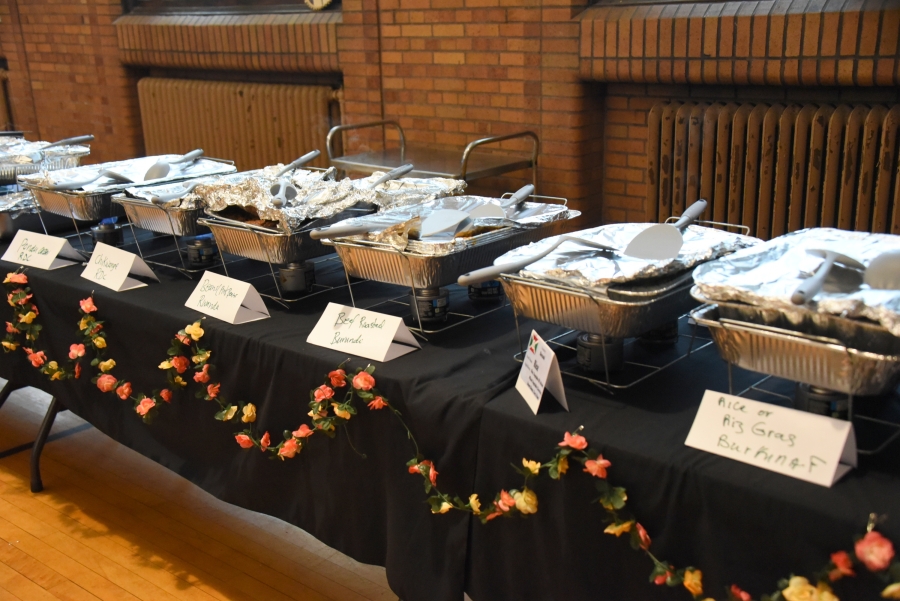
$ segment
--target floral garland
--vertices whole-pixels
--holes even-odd
[[[512,466],[524,479],[522,489],[502,490],[495,495],[489,509],[483,510],[477,493],[464,499],[441,492],[437,486],[438,472],[433,462],[424,458],[412,433],[400,414],[376,388],[373,365],[356,369],[349,381],[345,362],[327,374],[323,384],[310,391],[309,411],[312,427],[302,423],[295,431],[285,431],[281,442],[273,446],[268,430],[261,437],[254,434],[252,426],[234,435],[238,445],[244,449],[257,448],[282,460],[296,457],[311,436],[319,431],[332,438],[357,412],[355,401],[359,397],[372,411],[388,408],[403,426],[415,450],[415,457],[407,463],[409,473],[421,475],[431,512],[439,515],[454,510],[470,513],[485,523],[498,517],[525,516],[538,512],[538,497],[528,485],[543,472],[557,481],[570,470],[570,459],[583,465],[582,471],[597,479],[598,502],[606,513],[604,533],[618,537],[628,533],[632,549],[642,551],[654,564],[649,580],[656,585],[683,586],[696,601],[716,601],[704,595],[701,570],[693,567],[677,569],[667,561],[659,560],[650,550],[652,540],[644,527],[634,517],[624,512],[628,497],[625,488],[612,486],[607,479],[611,462],[590,448],[580,428],[573,433],[566,432],[551,458],[545,463],[522,458],[522,467]],[[132,400],[135,412],[150,424],[162,403],[171,403],[173,393],[168,387],[149,394],[133,394],[131,383],[110,374],[117,363],[106,355],[107,344],[104,324],[93,315],[98,309],[91,296],[81,301],[78,328],[83,341],[71,345],[66,365],[48,359],[44,351],[35,350],[42,326],[35,321],[39,313],[23,269],[7,275],[8,303],[13,309],[13,322],[7,322],[2,346],[7,354],[22,347],[32,365],[53,380],[80,379],[82,360],[90,349],[93,355],[90,365],[99,371],[92,381],[103,393],[114,393],[123,400]],[[877,518],[872,514],[865,534],[856,540],[852,555],[844,550],[832,553],[828,564],[814,576],[815,586],[806,577],[792,576],[779,582],[777,592],[759,597],[761,601],[839,601],[830,584],[846,577],[856,576],[856,566],[863,566],[886,583],[880,597],[900,600],[900,566],[891,541],[875,530]],[[199,320],[177,332],[159,369],[165,370],[168,384],[177,391],[189,385],[183,374],[193,368],[193,381],[204,386],[194,397],[219,404],[215,419],[225,422],[236,420],[251,425],[256,419],[256,407],[251,403],[228,404],[220,394],[221,383],[213,381],[215,366],[209,361],[213,352],[198,345],[204,333]],[[752,596],[734,584],[726,592],[726,601],[754,601]],[[337,389],[344,388],[343,398],[335,398]]]

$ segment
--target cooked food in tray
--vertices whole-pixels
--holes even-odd
[[[732,301],[765,309],[772,309],[796,323],[810,320],[812,314],[839,316],[845,318],[864,318],[880,324],[896,336],[900,336],[900,236],[847,231],[827,228],[812,228],[791,233],[700,267],[695,272],[697,295],[709,302]]]

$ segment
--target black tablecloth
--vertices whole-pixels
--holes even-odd
[[[116,440],[153,459],[227,502],[275,516],[302,528],[329,545],[363,562],[386,566],[390,586],[403,600],[461,600],[469,518],[460,512],[433,517],[426,503],[421,478],[408,473],[406,463],[415,453],[402,428],[387,411],[370,411],[363,406],[346,428],[354,447],[368,458],[357,456],[342,433],[333,440],[318,434],[294,460],[271,460],[257,450],[239,449],[232,435],[244,427],[213,420],[217,405],[187,396],[163,408],[153,425],[144,425],[129,402],[99,391],[84,375],[79,381],[49,382],[18,353],[0,357],[0,373],[56,394],[67,407]],[[515,345],[510,308],[490,316],[436,336],[423,349],[378,366],[374,375],[380,390],[399,408],[421,445],[423,454],[437,465],[442,491],[462,495],[473,488],[479,420],[484,404],[511,384],[516,369],[507,350]],[[281,432],[308,422],[309,391],[348,356],[306,343],[306,338],[328,301],[350,304],[346,291],[334,291],[297,304],[289,313],[270,302],[271,319],[235,326],[206,318],[204,343],[222,379],[222,395],[232,401],[251,401],[258,406],[257,428],[270,430],[274,442],[281,441]],[[65,358],[70,344],[78,341],[78,302],[93,290],[99,318],[106,322],[109,356],[118,362],[113,374],[131,381],[135,392],[165,388],[164,372],[157,368],[176,332],[201,316],[183,305],[197,283],[157,268],[163,282],[118,294],[80,278],[81,265],[50,271],[27,270],[44,329],[39,343],[51,358]],[[362,367],[368,362],[356,358],[351,365]],[[3,262],[0,268],[11,271],[16,267]],[[357,291],[357,300],[365,299],[365,291]]]
[[[869,511],[890,516],[880,530],[895,541],[900,541],[900,468],[896,459],[900,446],[895,444],[879,457],[861,459],[860,467],[828,489],[686,447],[684,443],[705,389],[728,392],[726,365],[711,346],[672,368],[614,396],[567,378],[566,394],[571,413],[546,402],[535,417],[515,390],[507,390],[487,405],[482,415],[476,490],[491,497],[500,488],[521,487],[521,478],[508,466],[524,458],[546,462],[565,432],[584,426],[583,436],[611,462],[609,483],[627,488],[628,507],[652,536],[651,552],[679,567],[695,566],[702,570],[708,595],[724,599],[724,588],[735,583],[757,596],[775,591],[778,580],[794,573],[810,576],[827,565],[831,553],[841,549],[852,551],[854,537],[863,534]],[[689,599],[682,586],[672,590],[647,582],[653,567],[649,559],[631,549],[625,535],[620,539],[603,533],[605,512],[594,500],[598,496],[592,478],[575,462],[560,482],[541,477],[536,485],[540,511],[528,519],[496,519],[485,527],[473,523],[467,572],[467,591],[475,601],[499,599],[536,600],[555,599],[584,600]],[[859,578],[842,599],[878,599],[871,585],[859,588]],[[747,385],[758,376],[742,371],[739,383]]]

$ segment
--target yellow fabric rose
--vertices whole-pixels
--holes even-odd
[[[55,361],[51,361],[47,363],[47,366],[48,370],[54,371],[58,369],[58,363]]]
[[[892,599],[900,599],[900,583],[893,583],[885,588],[881,593],[881,598]]]
[[[101,372],[105,373],[110,371],[116,366],[116,362],[112,359],[107,360],[99,363],[98,366]]]
[[[256,408],[254,404],[249,403],[243,407],[242,411],[243,415],[242,416],[241,421],[245,423],[250,423],[256,421]]]
[[[565,474],[567,471],[569,466],[567,457],[561,457],[558,462],[558,471],[560,475]]]
[[[64,372],[62,371],[56,371],[51,375],[50,379],[51,381],[56,380],[62,380],[64,376]]]
[[[160,369],[164,370],[171,369],[173,366],[171,362],[171,361],[166,360],[166,361],[161,362],[158,367]]]
[[[471,494],[469,497],[469,505],[474,515],[480,515],[481,511],[480,512],[481,507],[479,499],[477,494]]]
[[[191,337],[195,341],[199,341],[204,334],[204,330],[200,326],[201,321],[198,321],[193,324],[186,327],[184,332]]]
[[[604,533],[612,534],[618,537],[622,534],[630,531],[634,523],[633,520],[625,522],[619,523],[618,524],[614,523],[609,525],[604,529]]]
[[[683,581],[684,586],[692,595],[696,597],[703,594],[702,579],[702,570],[685,570]]]
[[[526,487],[521,492],[517,491],[513,495],[517,509],[524,514],[531,514],[536,513],[538,506],[538,500],[535,492]]]
[[[105,338],[99,336],[95,338],[92,341],[95,347],[100,349],[105,348],[107,346]]]
[[[332,403],[333,408],[335,413],[338,417],[349,420],[351,418],[351,414],[345,409],[341,409],[339,404],[335,403]]]
[[[452,505],[449,503],[445,501],[446,502],[443,502],[438,510],[432,510],[432,513],[438,514],[437,513],[443,514],[446,513],[452,509]]]
[[[193,356],[192,359],[193,363],[197,364],[202,362],[208,360],[211,354],[211,350],[207,350],[202,353]]]
[[[805,577],[794,576],[790,579],[788,587],[782,591],[782,595],[786,601],[819,601],[819,591],[813,586],[809,582]]]
[[[534,475],[538,475],[541,465],[541,464],[536,461],[531,461],[523,458],[522,463],[524,467]]]
[[[177,386],[184,387],[188,384],[183,380],[181,376],[177,376],[174,378],[174,382]]]
[[[19,344],[14,342],[4,341],[2,341],[2,346],[7,349],[7,350],[12,351],[16,350],[19,346]]]
[[[19,322],[27,324],[31,324],[36,317],[36,315],[32,310],[27,313],[19,316]]]
[[[93,318],[86,316],[80,320],[79,325],[79,330],[84,330],[88,328],[91,324],[93,322]]]
[[[239,406],[233,405],[228,408],[223,417],[223,421],[228,421],[232,419],[235,415]]]
[[[833,594],[832,590],[828,584],[824,582],[820,582],[817,587],[818,595],[818,601],[840,601],[838,597]]]

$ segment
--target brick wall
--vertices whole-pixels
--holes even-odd
[[[114,20],[121,12],[120,0],[94,0],[78,3],[62,0],[0,0],[0,51],[9,63],[9,84],[14,120],[17,127],[29,131],[29,139],[53,140],[92,132],[96,137],[89,160],[95,162],[140,155],[143,147],[135,87],[137,79],[120,63]]]

